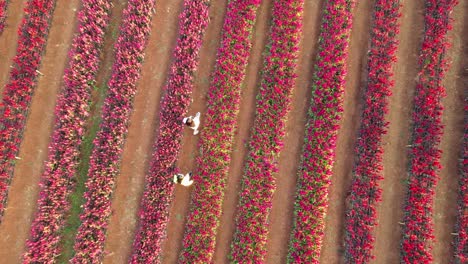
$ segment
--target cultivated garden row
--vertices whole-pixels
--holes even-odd
[[[17,157],[32,97],[37,84],[38,71],[45,48],[52,15],[55,7],[55,0],[31,0],[27,2],[24,12],[25,15],[20,26],[16,52],[11,69],[8,82],[3,91],[3,99],[0,105],[0,224],[2,218],[7,196],[8,188],[12,179],[15,161],[21,157]]]
[[[441,152],[439,146],[443,128],[441,118],[443,109],[441,100],[445,93],[445,89],[442,85],[442,79],[448,65],[444,58],[448,44],[447,37],[447,32],[451,27],[451,20],[449,16],[457,0],[426,0],[424,17],[425,25],[424,38],[419,57],[419,71],[414,100],[414,108],[412,116],[412,137],[409,152],[409,181],[405,204],[403,210],[404,214],[403,223],[403,236],[401,242],[401,263],[433,263],[432,244],[434,239],[433,224],[433,215],[434,189],[438,179],[438,172],[441,166],[440,162]]]
[[[324,234],[324,225],[325,217],[328,206],[328,192],[332,174],[338,130],[343,110],[343,101],[345,78],[347,70],[346,61],[348,56],[349,42],[353,16],[351,12],[355,4],[355,0],[331,0],[326,2],[323,13],[317,56],[314,65],[314,71],[312,79],[312,97],[308,111],[304,142],[298,176],[294,209],[294,216],[289,247],[288,263],[318,263]]]
[[[181,141],[183,134],[183,126],[182,119],[187,115],[192,96],[194,74],[199,64],[199,53],[204,35],[209,19],[209,8],[210,0],[185,0],[182,12],[179,17],[179,35],[173,55],[173,62],[171,66],[166,86],[164,87],[159,116],[159,129],[156,134],[156,140],[149,170],[146,176],[146,184],[140,207],[139,218],[139,224],[136,232],[131,259],[130,263],[159,263],[162,247],[162,243],[165,237],[169,213],[169,206],[173,199],[174,184],[171,180],[173,175],[179,172],[176,167],[176,163],[181,147]]]
[[[372,250],[375,239],[373,235],[373,231],[376,224],[376,207],[381,198],[381,189],[378,184],[383,177],[382,172],[383,166],[382,162],[383,150],[382,137],[387,131],[388,124],[385,120],[385,116],[388,111],[388,101],[394,82],[392,78],[392,66],[396,60],[397,40],[399,29],[398,19],[400,15],[400,0],[377,0],[374,7],[373,22],[370,35],[370,48],[367,61],[367,85],[364,89],[363,102],[363,111],[361,115],[360,126],[355,148],[356,157],[353,172],[353,178],[349,192],[345,224],[345,260],[350,263],[369,263],[372,257]]]
[[[69,197],[74,187],[76,171],[79,160],[79,150],[84,133],[86,121],[89,115],[89,102],[91,98],[91,90],[94,83],[99,66],[101,50],[104,39],[104,33],[108,25],[111,7],[111,0],[83,0],[81,9],[78,14],[78,26],[69,55],[69,64],[64,76],[64,85],[58,97],[55,112],[55,123],[51,141],[48,148],[49,154],[41,180],[37,211],[32,224],[30,237],[26,244],[28,248],[23,261],[29,263],[54,263],[59,253],[60,232],[65,222],[65,218],[70,208]]]

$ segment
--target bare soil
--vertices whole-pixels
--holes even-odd
[[[6,210],[0,229],[0,258],[3,263],[20,263],[25,247],[25,242],[29,234],[30,226],[35,209],[39,188],[38,184],[43,170],[43,165],[48,153],[47,149],[52,131],[56,96],[62,84],[63,72],[67,63],[68,55],[73,33],[75,28],[76,12],[79,6],[79,0],[72,0],[68,1],[58,1],[54,12],[52,24],[50,30],[45,54],[39,71],[45,74],[38,78],[38,84],[32,102],[29,116],[19,154],[20,159],[16,164],[13,179],[9,191]],[[22,7],[10,4],[10,13],[21,12]],[[9,32],[5,30],[4,34]]]
[[[11,0],[7,7],[7,14],[5,26],[3,33],[0,36],[0,92],[0,99],[4,98],[3,97],[3,90],[6,83],[9,77],[10,67],[12,64],[12,60],[16,53],[17,42],[18,36],[17,32],[22,20],[24,14],[23,10],[25,6],[26,0]]]
[[[293,218],[293,206],[296,192],[297,170],[299,165],[304,139],[307,109],[309,108],[311,95],[311,83],[313,71],[313,67],[316,57],[322,12],[321,11],[324,5],[324,1],[306,1],[304,6],[303,29],[303,37],[301,41],[298,64],[296,84],[292,95],[291,108],[286,125],[286,135],[284,139],[284,147],[278,161],[279,171],[276,177],[277,188],[273,196],[272,207],[269,220],[269,230],[266,261],[268,263],[285,263],[288,251],[289,241]]]
[[[222,0],[212,0],[209,12],[210,22],[206,30],[201,49],[199,54],[200,58],[198,70],[195,74],[193,90],[192,96],[193,100],[189,110],[189,115],[194,115],[198,112],[201,112],[201,121],[200,128],[203,129],[203,117],[206,110],[206,97],[210,83],[210,77],[215,66],[216,54],[220,41],[222,27],[226,10],[227,2]],[[179,257],[182,247],[182,241],[185,229],[186,217],[190,208],[190,198],[192,187],[188,188],[181,186],[176,186],[174,193],[174,198],[171,206],[167,231],[167,238],[163,247],[163,263],[176,263]],[[182,141],[182,148],[179,154],[178,167],[183,173],[191,171],[195,166],[195,159],[199,153],[197,148],[199,136],[194,136],[192,129],[185,129]]]
[[[397,52],[397,61],[394,67],[394,76],[395,84],[393,90],[393,94],[389,99],[389,112],[386,119],[390,122],[387,135],[383,139],[384,143],[383,170],[384,178],[381,183],[382,193],[382,201],[377,211],[377,218],[378,224],[375,230],[376,238],[374,253],[376,257],[373,263],[392,263],[399,262],[399,248],[402,229],[400,223],[403,218],[402,210],[407,189],[407,170],[408,166],[407,147],[410,141],[411,113],[412,113],[414,92],[418,70],[418,58],[424,32],[424,22],[423,17],[424,1],[419,0],[415,1],[403,1],[399,40],[400,41]]]
[[[344,228],[345,212],[345,202],[348,190],[351,183],[354,158],[354,148],[358,131],[360,116],[360,106],[362,98],[362,88],[364,87],[366,78],[367,51],[369,47],[369,32],[370,28],[371,16],[374,4],[374,0],[366,0],[364,1],[356,1],[356,5],[353,12],[354,16],[354,20],[351,33],[347,69],[348,73],[345,79],[344,104],[344,110],[341,122],[341,126],[338,134],[335,161],[329,194],[329,206],[327,215],[325,221],[325,234],[322,247],[320,262],[325,263],[338,263],[342,262]]]
[[[263,52],[267,41],[271,16],[272,0],[263,0],[257,11],[257,20],[252,33],[252,48],[241,93],[240,108],[238,116],[238,126],[234,138],[233,150],[231,156],[231,163],[227,179],[225,194],[216,241],[215,251],[213,257],[213,263],[228,263],[228,255],[230,251],[230,246],[235,228],[235,216],[238,199],[238,195],[240,182],[244,168],[244,162],[247,152],[246,144],[250,137],[250,127],[252,127],[254,121],[255,101],[261,75],[261,71],[263,63]]]
[[[465,0],[461,2],[456,6],[452,15],[453,19],[453,30],[448,34],[452,47],[447,51],[448,59],[453,62],[447,73],[443,83],[446,89],[447,95],[443,101],[444,109],[442,120],[444,127],[444,132],[440,147],[442,151],[442,155],[441,162],[443,167],[440,173],[440,180],[436,189],[434,209],[434,220],[435,240],[433,252],[434,259],[434,263],[448,263],[450,258],[446,258],[453,255],[453,248],[451,244],[454,238],[453,234],[457,211],[455,206],[458,196],[459,164],[464,128],[464,101],[468,80],[467,68],[468,66],[468,16],[467,12],[468,8],[468,4]]]
[[[166,73],[171,62],[171,51],[177,37],[177,19],[182,7],[182,0],[176,1],[157,1],[156,12],[153,17],[151,30],[140,80],[138,83],[133,112],[130,121],[129,130],[123,153],[121,170],[116,179],[116,188],[113,195],[112,209],[105,247],[104,263],[127,263],[131,253],[133,241],[137,224],[138,210],[144,187],[145,175],[147,171],[155,136],[155,132],[159,122],[159,104],[162,90],[166,80]]]

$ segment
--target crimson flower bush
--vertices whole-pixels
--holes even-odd
[[[3,91],[3,99],[0,105],[0,223],[6,203],[8,188],[12,179],[16,159],[18,154],[28,112],[35,87],[36,87],[38,71],[45,48],[50,24],[51,17],[55,7],[55,0],[29,0],[24,10],[25,14],[18,32],[19,36],[17,44],[16,54],[13,60],[13,67],[10,72],[9,80]]]
[[[392,79],[392,66],[396,60],[397,36],[399,29],[398,19],[400,15],[400,0],[376,0],[373,17],[373,25],[370,36],[371,40],[371,45],[368,55],[367,76],[367,85],[364,90],[363,111],[361,117],[360,127],[355,149],[356,155],[356,161],[353,172],[353,178],[348,197],[349,204],[346,209],[345,232],[345,258],[347,263],[369,263],[373,257],[372,252],[373,244],[375,239],[372,233],[376,224],[376,207],[381,198],[381,189],[378,184],[382,178],[382,158],[383,154],[382,137],[387,131],[388,124],[385,120],[385,115],[388,111],[388,98],[391,94],[391,89],[395,83]]]
[[[233,144],[234,134],[237,127],[237,118],[240,105],[241,89],[245,76],[252,43],[251,38],[252,30],[256,20],[257,10],[261,2],[260,0],[237,1],[229,2],[223,28],[223,34],[217,56],[216,66],[208,94],[207,111],[204,117],[204,122],[199,144],[200,154],[197,159],[197,167],[194,171],[194,177],[195,183],[192,198],[191,210],[188,216],[187,224],[183,241],[183,250],[180,258],[182,263],[211,263],[215,247],[216,232],[219,225],[226,182]]]
[[[352,22],[352,10],[355,4],[355,0],[328,0],[325,5],[322,19],[321,32],[319,38],[318,53],[314,67],[314,73],[312,81],[312,96],[310,106],[308,110],[304,143],[298,175],[297,187],[294,208],[294,215],[287,262],[292,263],[319,263],[320,252],[324,233],[324,220],[328,205],[328,193],[334,160],[337,135],[343,110],[343,98],[346,72],[346,60],[348,56],[349,41]]]
[[[7,7],[9,1],[5,0],[0,0],[0,36],[3,31],[5,26],[6,15]]]
[[[84,132],[85,122],[89,114],[89,102],[91,98],[91,91],[98,70],[102,45],[104,41],[104,33],[108,25],[111,7],[111,0],[83,0],[81,9],[78,15],[78,29],[73,41],[72,48],[69,54],[69,64],[64,77],[64,86],[59,95],[57,104],[55,108],[55,123],[52,137],[49,147],[49,154],[40,185],[41,188],[38,201],[38,208],[32,224],[30,237],[27,242],[28,249],[24,257],[24,263],[55,263],[59,252],[58,244],[60,239],[60,231],[64,224],[65,217],[70,207],[68,198],[74,186],[74,179],[79,158],[79,149]]]
[[[275,0],[273,4],[273,15],[269,41],[267,47],[261,83],[257,97],[254,123],[249,144],[249,149],[243,176],[237,211],[234,236],[229,257],[232,262],[239,263],[260,263],[264,261],[266,251],[265,247],[268,229],[268,219],[272,204],[272,198],[276,185],[273,174],[277,172],[277,159],[282,148],[285,131],[286,116],[290,109],[291,94],[295,83],[299,41],[302,27],[303,9],[304,0]]]
[[[462,150],[461,157],[459,165],[460,175],[459,184],[459,188],[458,209],[457,222],[455,227],[455,231],[458,235],[455,237],[454,244],[454,258],[452,262],[458,264],[468,263],[468,212],[468,144],[468,117],[466,113],[468,113],[468,98],[465,91],[465,125],[464,132]]]
[[[75,255],[71,261],[73,263],[100,263],[102,259],[105,236],[111,211],[111,198],[115,182],[115,178],[118,173],[120,161],[126,134],[127,134],[130,116],[136,91],[136,83],[140,76],[140,72],[144,56],[144,51],[149,35],[152,17],[154,13],[155,0],[129,0],[126,8],[123,13],[123,23],[120,28],[120,34],[115,45],[116,54],[111,77],[108,83],[108,92],[105,99],[102,111],[100,129],[94,141],[94,148],[90,158],[90,167],[88,173],[88,179],[86,183],[85,200],[80,218],[81,224],[78,230],[74,247]]]
[[[451,21],[449,16],[456,4],[456,0],[425,0],[425,33],[419,57],[419,67],[418,80],[415,90],[411,144],[409,151],[409,170],[408,189],[404,206],[403,231],[403,236],[401,240],[400,263],[433,263],[431,244],[434,238],[433,231],[433,221],[432,217],[434,189],[438,179],[437,173],[441,166],[440,161],[441,152],[439,147],[443,127],[441,121],[442,109],[441,100],[446,92],[441,82],[448,65],[444,58],[448,44],[446,36],[447,32],[451,27]]]
[[[179,17],[179,35],[173,55],[173,59],[165,89],[165,94],[162,99],[159,116],[160,124],[149,169],[146,176],[146,186],[140,206],[140,220],[133,246],[133,251],[130,263],[160,263],[160,258],[162,242],[165,237],[169,211],[169,206],[173,198],[174,185],[172,181],[173,174],[178,172],[175,167],[180,149],[183,129],[182,119],[186,116],[191,99],[194,73],[199,65],[199,52],[201,47],[203,36],[209,21],[209,0],[185,0],[183,9]]]

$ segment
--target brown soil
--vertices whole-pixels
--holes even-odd
[[[23,9],[27,0],[11,0],[7,7],[7,16],[4,30],[0,37],[0,91],[3,91],[5,85],[9,77],[11,62],[16,53],[17,42],[18,36],[17,32],[22,20],[24,14]],[[0,92],[0,99],[4,98],[3,97],[3,93]]]
[[[171,50],[175,43],[177,32],[177,19],[182,7],[182,0],[177,1],[158,1],[155,14],[152,21],[151,33],[145,53],[145,59],[142,69],[141,77],[138,83],[133,112],[130,121],[129,130],[122,158],[122,165],[120,173],[116,180],[116,188],[113,195],[112,209],[105,247],[104,263],[126,263],[130,256],[138,217],[138,209],[144,186],[145,175],[147,171],[156,129],[158,125],[160,95],[166,80],[166,76],[171,60]]]
[[[304,139],[307,109],[309,108],[311,93],[311,83],[314,63],[317,51],[318,38],[320,31],[321,15],[321,11],[324,5],[324,1],[306,1],[304,7],[303,30],[304,35],[300,47],[297,73],[298,75],[292,97],[291,106],[291,110],[288,114],[288,120],[286,124],[286,135],[284,139],[284,147],[278,161],[279,167],[279,171],[276,177],[277,187],[273,197],[272,209],[269,220],[269,231],[267,249],[266,263],[285,263],[289,246],[289,241],[293,217],[293,206],[296,192],[297,170],[299,165]]]
[[[250,136],[250,127],[252,127],[254,119],[255,99],[257,92],[261,75],[260,74],[263,63],[263,52],[267,41],[271,16],[272,0],[264,0],[261,4],[257,11],[257,20],[252,33],[252,47],[248,65],[246,71],[246,76],[242,88],[240,105],[241,105],[238,117],[238,127],[234,137],[234,142],[230,168],[227,179],[225,194],[220,220],[220,224],[216,238],[216,244],[213,259],[213,263],[228,263],[227,257],[230,251],[230,246],[235,228],[235,216],[238,199],[238,195],[241,176],[244,170],[244,161],[247,151],[246,144]]]
[[[422,0],[415,1],[403,1],[402,12],[398,51],[397,52],[397,61],[394,67],[394,76],[395,84],[392,95],[389,100],[389,112],[386,119],[390,122],[387,135],[383,137],[384,147],[383,163],[384,167],[384,178],[381,183],[382,193],[382,201],[377,211],[377,218],[378,224],[375,230],[376,238],[374,253],[376,257],[374,263],[394,263],[399,262],[399,247],[401,236],[401,224],[403,214],[402,209],[406,192],[407,167],[408,165],[406,145],[410,143],[410,128],[414,89],[416,85],[416,76],[418,72],[418,56],[423,36],[424,23],[423,18],[424,5]]]
[[[344,111],[339,132],[338,133],[335,162],[331,182],[329,198],[329,207],[325,222],[325,234],[323,242],[320,261],[323,263],[337,263],[342,262],[345,208],[345,200],[351,181],[354,158],[354,150],[360,118],[361,89],[364,85],[366,74],[367,53],[369,42],[370,19],[374,4],[374,0],[367,0],[365,1],[357,1],[354,11],[353,26],[351,31],[348,62],[348,73],[345,80],[344,105]]]
[[[468,48],[467,44],[468,26],[468,3],[461,0],[454,10],[452,16],[454,20],[453,24],[454,28],[448,35],[452,46],[447,53],[448,57],[452,60],[452,64],[444,79],[443,85],[446,86],[447,96],[442,102],[444,106],[443,118],[444,132],[441,143],[442,155],[441,163],[443,167],[440,173],[440,180],[436,189],[434,209],[435,239],[433,255],[434,257],[434,263],[446,263],[451,259],[446,256],[453,256],[453,249],[452,244],[454,236],[450,233],[453,233],[457,211],[455,206],[458,196],[458,184],[459,176],[458,167],[461,150],[464,127],[464,100],[468,79],[466,73],[466,68],[468,65]]]
[[[193,91],[192,97],[193,101],[188,114],[193,115],[197,112],[201,112],[201,129],[203,129],[203,118],[206,107],[206,96],[210,83],[210,77],[215,65],[216,52],[220,43],[221,33],[223,23],[227,4],[226,1],[218,0],[212,0],[209,12],[210,21],[205,34],[200,52],[200,61],[198,69],[195,75]],[[168,236],[163,247],[163,263],[176,263],[181,251],[182,241],[185,228],[186,216],[190,208],[190,195],[192,188],[188,189],[182,186],[176,186],[174,193],[174,199],[171,206],[167,232]],[[199,137],[193,135],[193,130],[186,128],[182,142],[182,148],[180,152],[178,163],[178,168],[183,172],[191,171],[195,166],[195,159],[198,154],[197,146]]]
[[[0,257],[3,263],[19,263],[25,247],[25,242],[28,237],[30,226],[35,208],[39,188],[38,184],[43,170],[43,165],[48,153],[47,149],[52,128],[56,96],[62,84],[63,71],[67,63],[67,57],[75,27],[75,13],[79,6],[79,0],[71,0],[69,1],[58,1],[55,9],[46,49],[39,71],[46,75],[38,77],[38,84],[31,105],[31,109],[19,154],[21,158],[16,165],[13,180],[11,184],[5,214],[0,229]],[[22,9],[13,9],[14,5],[10,5],[10,13]]]

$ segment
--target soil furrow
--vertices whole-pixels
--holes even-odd
[[[17,161],[13,178],[8,195],[8,201],[0,231],[0,259],[5,263],[19,263],[25,247],[25,242],[29,234],[30,226],[35,208],[39,188],[38,184],[43,170],[43,165],[48,153],[47,149],[53,126],[54,111],[56,96],[62,84],[63,73],[67,62],[68,51],[71,45],[72,36],[75,29],[76,12],[79,7],[79,0],[72,0],[68,1],[58,1],[53,16],[45,53],[39,71],[46,74],[38,76],[38,84],[31,104],[29,117],[27,121],[22,144],[19,153],[21,159]],[[11,7],[13,11],[13,1]]]
[[[452,62],[443,82],[447,95],[442,101],[444,108],[442,119],[444,127],[443,134],[440,146],[442,153],[441,161],[442,169],[439,174],[440,179],[435,190],[434,211],[434,229],[435,241],[433,251],[434,263],[446,263],[453,254],[453,235],[457,212],[456,205],[458,196],[459,166],[458,168],[461,148],[463,144],[464,120],[464,99],[468,81],[466,73],[468,50],[466,45],[468,38],[468,15],[466,11],[468,7],[467,1],[460,1],[452,13],[453,23],[453,30],[448,33],[449,42],[453,45],[447,52],[447,60]]]
[[[4,31],[0,36],[0,101],[3,97],[3,90],[6,83],[10,75],[10,67],[12,64],[12,60],[15,55],[18,37],[18,29],[24,15],[24,8],[27,0],[10,0],[7,7],[7,14]]]
[[[388,132],[383,138],[384,145],[383,164],[383,172],[384,178],[381,182],[382,192],[382,201],[377,209],[377,220],[378,224],[375,229],[376,240],[374,250],[375,259],[372,263],[399,263],[399,248],[402,228],[399,223],[402,219],[403,214],[402,210],[406,188],[407,170],[408,163],[406,147],[409,143],[412,106],[418,68],[418,56],[423,36],[424,24],[423,18],[424,6],[423,0],[402,1],[402,12],[397,59],[394,69],[394,76],[395,84],[389,99],[389,112],[386,119],[389,123]]]
[[[272,200],[273,205],[271,211],[269,222],[269,233],[268,237],[266,263],[284,263],[286,259],[292,223],[297,174],[305,131],[306,115],[311,95],[311,85],[313,69],[313,64],[317,52],[318,36],[320,32],[321,12],[323,5],[323,1],[306,1],[304,5],[303,35],[300,49],[297,74],[296,87],[293,91],[291,103],[291,110],[288,116],[286,126],[286,135],[284,139],[284,148],[281,153],[278,161],[279,165],[279,170],[276,176],[276,181],[277,187]]]
[[[230,246],[235,228],[235,219],[240,181],[244,167],[244,161],[247,152],[246,143],[250,136],[250,127],[252,127],[254,119],[255,101],[260,79],[260,73],[263,63],[263,53],[267,40],[271,18],[272,0],[263,0],[258,10],[257,18],[252,37],[252,47],[249,60],[246,71],[246,75],[241,93],[241,103],[238,116],[238,127],[234,137],[234,142],[231,160],[230,170],[228,174],[223,205],[223,212],[220,218],[220,223],[216,240],[215,252],[213,258],[213,263],[228,263],[227,257],[230,250]]]
[[[325,233],[320,258],[322,263],[337,263],[341,261],[343,252],[343,244],[345,209],[345,201],[352,177],[352,170],[354,163],[354,148],[360,120],[360,108],[362,97],[361,89],[365,83],[367,56],[367,52],[369,45],[370,27],[371,19],[369,14],[371,14],[374,6],[374,0],[367,0],[363,1],[356,1],[356,5],[353,12],[354,16],[352,29],[350,38],[350,42],[347,73],[344,94],[344,110],[340,128],[338,134],[335,161],[329,194],[329,206],[325,222]]]
[[[216,57],[216,52],[220,43],[222,27],[226,10],[227,1],[221,0],[212,0],[209,12],[210,22],[206,30],[202,46],[200,52],[200,62],[195,76],[192,96],[193,100],[189,110],[188,114],[194,116],[197,112],[201,112],[200,125],[200,129],[203,130],[203,118],[206,107],[206,95],[209,88],[211,75],[214,68]],[[176,263],[181,251],[182,241],[185,228],[186,216],[188,214],[190,205],[190,196],[192,189],[181,186],[177,186],[174,191],[174,198],[171,206],[169,220],[167,230],[167,237],[164,245],[163,254],[163,263]],[[198,154],[197,146],[199,137],[193,135],[193,130],[189,129],[185,129],[183,138],[181,144],[182,148],[177,163],[178,168],[184,173],[191,171],[195,164],[195,159]]]
[[[148,168],[148,163],[151,156],[152,146],[159,122],[158,117],[161,92],[166,80],[166,76],[171,60],[171,49],[175,44],[177,33],[177,19],[182,7],[182,1],[157,1],[156,13],[152,21],[151,31],[142,70],[142,74],[138,84],[127,139],[123,153],[121,170],[116,180],[116,186],[112,203],[112,214],[110,218],[105,247],[104,263],[127,263],[131,253],[133,240],[138,218],[138,209],[144,186],[144,178]]]

